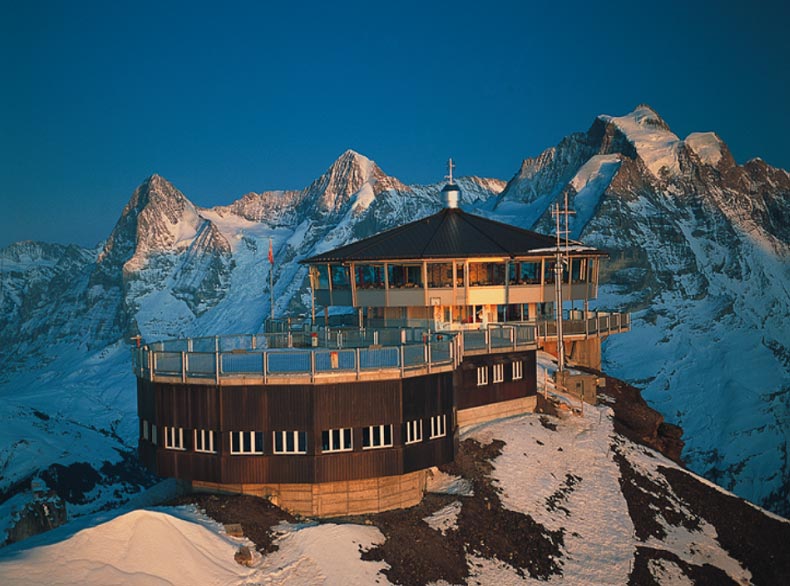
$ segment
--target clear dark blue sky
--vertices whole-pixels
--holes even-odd
[[[1,1],[0,21],[2,84],[0,94],[0,247],[23,238],[93,246],[108,235],[135,186],[154,171],[166,177],[199,206],[226,204],[250,191],[305,187],[348,147],[357,150],[406,183],[439,181],[448,155],[457,159],[457,172],[510,179],[524,157],[536,155],[572,131],[585,131],[599,113],[623,115],[643,101],[653,106],[681,138],[691,132],[714,130],[727,142],[739,163],[758,155],[771,164],[790,170],[790,35],[787,31],[789,11],[784,2],[428,2],[180,2]]]

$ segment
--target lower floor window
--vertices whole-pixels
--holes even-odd
[[[302,431],[275,431],[273,434],[274,446],[272,451],[276,454],[305,454],[307,450],[306,445],[306,432]]]
[[[519,360],[512,363],[512,380],[519,380],[523,378],[523,362]]]
[[[406,433],[406,444],[416,443],[422,441],[423,431],[422,420],[413,420],[411,421],[407,421],[405,425]]]
[[[446,414],[431,417],[430,420],[431,431],[430,432],[430,438],[434,438],[446,436]]]
[[[165,444],[165,448],[169,449],[184,450],[184,439],[183,428],[170,427],[164,426]]]
[[[249,454],[263,454],[263,432],[249,431],[237,432],[230,432],[230,453],[234,455]]]
[[[392,440],[392,424],[388,425],[379,425],[363,428],[363,436],[362,445],[363,449],[377,448],[382,447],[389,447],[393,445]]]
[[[194,432],[194,450],[198,452],[216,453],[214,442],[214,430],[208,430],[196,429]]]
[[[328,452],[349,451],[353,449],[352,442],[352,430],[349,428],[345,428],[341,429],[322,430],[322,452]]]

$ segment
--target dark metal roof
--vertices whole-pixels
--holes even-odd
[[[386,260],[464,258],[500,256],[513,258],[538,254],[547,256],[557,243],[555,238],[464,212],[458,208],[445,208],[438,213],[367,238],[306,259],[302,263],[314,263],[356,261],[382,261]],[[585,247],[581,254],[592,255],[606,255],[597,249]],[[580,243],[573,242],[577,249]]]

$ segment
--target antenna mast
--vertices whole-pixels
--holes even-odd
[[[450,159],[449,157],[447,165],[448,169],[448,175],[444,178],[448,179],[449,183],[452,184],[454,183],[453,176],[453,170],[456,166],[453,161],[451,157]]]
[[[559,203],[553,204],[551,211],[556,223],[555,229],[556,235],[555,264],[555,318],[557,337],[558,372],[562,373],[565,368],[565,354],[563,332],[562,307],[563,302],[562,287],[564,268],[568,262],[569,244],[569,216],[576,213],[569,209],[567,192],[565,193],[564,206],[561,210]],[[560,216],[564,217],[564,231],[561,227]],[[562,245],[562,238],[563,234],[565,238],[564,251]]]

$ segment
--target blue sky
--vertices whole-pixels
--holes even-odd
[[[457,172],[510,179],[524,157],[536,155],[571,132],[586,130],[597,114],[623,115],[642,102],[652,105],[679,136],[713,129],[728,143],[738,163],[758,155],[771,164],[790,170],[790,36],[785,31],[790,10],[779,2],[429,2],[223,2],[0,2],[0,47],[3,85],[0,94],[0,247],[23,238],[93,246],[108,235],[135,187],[154,171],[166,177],[199,206],[226,204],[250,191],[305,187],[348,147],[359,151],[407,184],[441,180],[447,156],[457,160]]]

